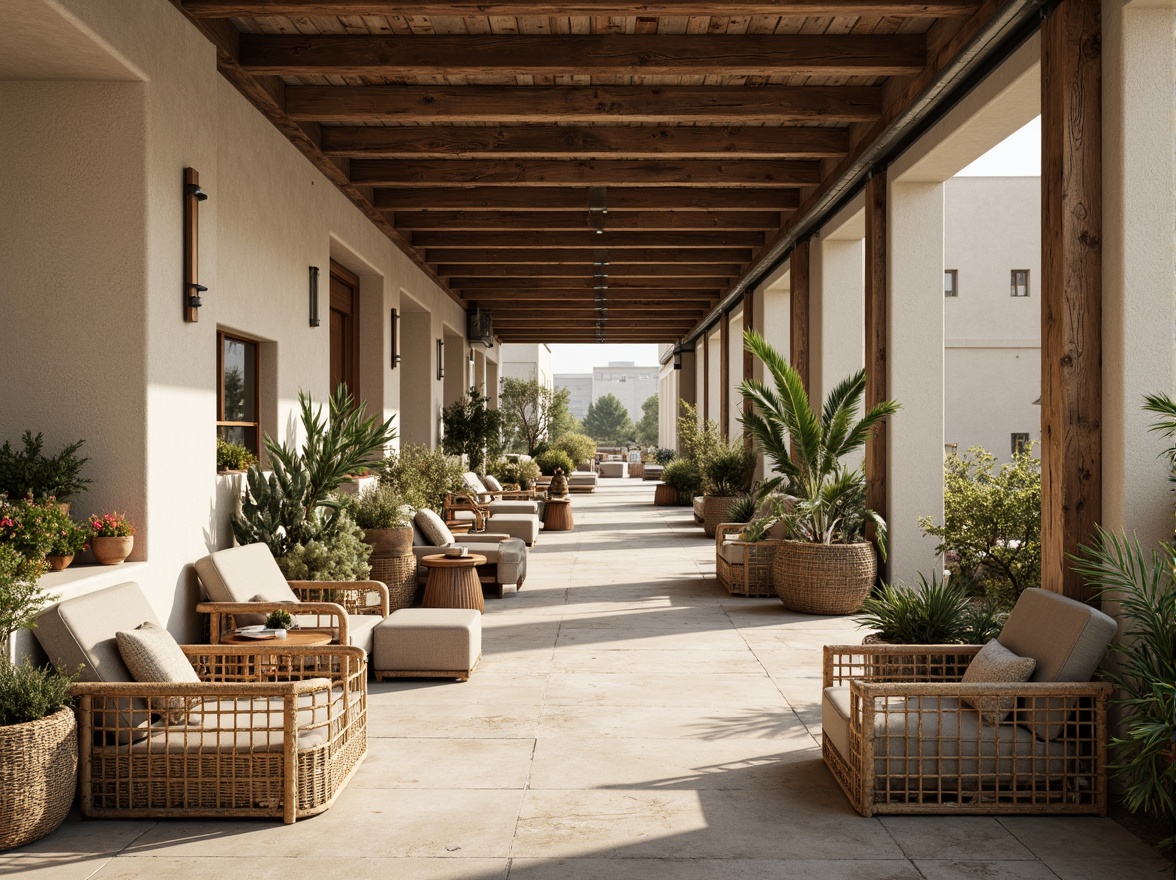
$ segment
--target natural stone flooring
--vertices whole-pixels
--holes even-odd
[[[714,546],[691,521],[688,509],[652,507],[653,483],[608,479],[594,496],[574,496],[575,532],[541,534],[523,591],[487,603],[483,664],[468,683],[371,683],[370,755],[329,813],[296,824],[232,821],[69,821],[57,833],[16,853],[0,854],[0,873],[35,878],[176,878],[211,880],[311,877],[390,880],[586,880],[590,878],[856,880],[991,878],[1090,880],[1152,880],[1171,876],[1171,866],[1110,818],[911,817],[865,820],[853,811],[819,758],[821,645],[860,641],[861,633],[845,618],[824,619],[786,613],[778,601],[730,598],[714,581]]]

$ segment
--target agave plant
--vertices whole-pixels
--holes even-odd
[[[740,417],[779,475],[765,483],[766,491],[782,490],[791,501],[791,510],[783,511],[781,517],[793,539],[816,543],[852,543],[863,540],[867,524],[873,524],[879,553],[886,558],[886,523],[879,513],[866,507],[865,476],[861,468],[848,468],[841,459],[861,449],[877,424],[900,408],[893,400],[880,402],[858,419],[865,388],[865,370],[861,370],[842,381],[829,393],[819,414],[813,410],[799,373],[760,335],[750,330],[745,332],[745,347],[763,362],[772,380],[771,384],[747,379],[739,386],[742,397],[752,402],[754,410]]]

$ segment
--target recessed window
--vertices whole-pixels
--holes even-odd
[[[944,293],[945,297],[958,297],[958,270],[951,269],[944,272]]]
[[[217,404],[217,433],[225,441],[243,445],[256,455],[259,451],[259,389],[258,346],[256,342],[217,332],[218,399]]]
[[[1029,270],[1025,269],[1015,269],[1011,271],[1011,297],[1027,297],[1030,295],[1029,282]]]
[[[1030,437],[1029,433],[1011,433],[1011,451],[1013,455],[1017,455],[1023,453],[1030,443]]]

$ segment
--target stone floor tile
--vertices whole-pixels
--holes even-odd
[[[528,739],[461,739],[373,737],[369,739],[369,753],[351,785],[362,788],[495,789],[523,789],[530,773],[534,743]]]
[[[950,860],[955,859],[1006,861],[1033,859],[1033,854],[993,817],[981,816],[885,816],[880,820],[908,858],[913,860],[926,859]]]
[[[769,740],[789,736],[805,730],[791,710],[777,708],[756,710],[735,708],[721,709],[690,707],[610,707],[607,713],[594,706],[549,706],[544,708],[539,727],[538,737],[586,737],[697,740],[738,739]]]
[[[402,706],[392,702],[382,705],[374,705],[369,702],[368,716],[369,736],[373,738],[386,734],[420,738],[520,738],[533,739],[537,733],[539,721],[539,707],[502,705],[490,703],[464,705],[419,703],[411,706]]]
[[[546,697],[546,705],[661,706],[694,706],[718,708],[763,709],[784,708],[783,699],[771,683],[763,676],[716,674],[694,676],[686,688],[665,688],[664,677],[651,673],[635,672],[627,674],[596,675],[573,673],[552,673]]]
[[[548,682],[545,674],[501,674],[476,672],[467,682],[445,679],[393,679],[369,684],[369,704],[395,703],[399,706],[424,705],[451,705],[492,704],[506,706],[541,705]]]
[[[919,872],[906,860],[837,860],[673,859],[589,858],[567,859],[529,859],[517,858],[512,861],[509,880],[634,880],[909,880],[922,880]]]
[[[0,877],[18,877],[22,880],[87,880],[97,874],[104,866],[113,863],[113,855],[65,854],[49,856],[26,854],[21,850],[14,854],[0,854]]]
[[[106,865],[92,880],[159,880],[163,878],[181,878],[185,880],[289,880],[294,877],[311,878],[331,878],[344,877],[348,880],[389,880],[394,877],[409,880],[503,880],[509,863],[504,859],[450,858],[361,858],[329,859],[312,857],[286,858],[276,856],[258,860],[243,860],[232,858],[171,857],[123,858]]]
[[[1112,819],[1089,816],[1002,816],[998,821],[1038,858],[1043,860],[1104,859],[1110,852],[1123,859],[1150,859],[1154,853],[1152,849]]]
[[[1056,875],[1043,863],[1033,860],[1017,860],[1009,861],[976,859],[962,860],[931,860],[921,859],[913,862],[926,880],[1057,880]],[[1104,875],[1104,880],[1109,880],[1113,877],[1118,878],[1118,874]]]
[[[1156,855],[1149,858],[1122,857],[1108,852],[1104,857],[1081,859],[1048,859],[1043,863],[1061,880],[1126,880],[1171,880],[1176,877],[1176,866],[1171,861]]]
[[[642,650],[639,654],[621,649],[589,649],[567,650],[557,651],[553,658],[553,669],[560,672],[595,673],[632,673],[637,667],[644,672],[665,675],[731,674],[758,675],[764,673],[754,655],[748,651],[667,649],[661,650]]]

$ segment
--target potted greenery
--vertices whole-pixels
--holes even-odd
[[[359,494],[354,507],[355,522],[364,531],[364,539],[372,548],[372,557],[397,557],[412,553],[412,508],[405,504],[403,496],[389,483],[381,483]]]
[[[245,445],[229,442],[218,436],[216,442],[217,469],[218,473],[246,472],[250,466],[257,462],[257,458]]]
[[[96,514],[91,516],[89,522],[90,547],[96,562],[103,565],[113,565],[121,563],[132,553],[135,529],[123,514],[113,512],[100,515]]]
[[[51,570],[58,571],[63,570],[71,564],[75,556],[83,551],[89,545],[90,533],[87,528],[73,521],[58,504],[50,503],[45,506],[44,526],[50,531],[50,541],[46,553],[46,560]]]
[[[498,410],[489,408],[488,399],[472,387],[465,398],[457,401],[444,408],[442,415],[444,434],[442,444],[445,452],[454,455],[465,455],[470,470],[479,473],[483,473],[486,460],[498,457],[502,450],[502,430],[505,418]]]
[[[407,504],[416,509],[430,508],[443,517],[446,497],[450,493],[459,493],[466,490],[463,475],[466,469],[460,458],[421,444],[403,444],[398,452],[393,452],[377,464],[376,469],[380,482],[393,486],[402,496]]]
[[[569,432],[559,436],[551,443],[551,447],[565,452],[572,459],[577,469],[591,471],[597,444],[594,439],[583,433]]]
[[[703,528],[708,537],[714,537],[718,524],[730,521],[730,509],[739,498],[750,491],[755,463],[755,457],[740,440],[722,444],[702,464]]]
[[[65,447],[52,457],[43,454],[43,435],[39,432],[34,436],[27,429],[22,436],[23,450],[14,450],[8,440],[0,448],[0,492],[14,499],[30,496],[37,500],[44,500],[51,497],[68,508],[71,499],[86,488],[91,480],[81,477],[81,470],[89,459],[76,455],[84,441],[80,440]]]
[[[565,475],[574,471],[574,463],[568,453],[562,450],[553,448],[541,453],[535,457],[534,462],[539,468],[542,475],[550,477],[554,475],[557,469],[562,469]]]
[[[673,461],[665,467],[662,477],[662,483],[655,488],[654,504],[659,506],[690,505],[694,496],[702,489],[702,476],[695,462],[681,458]]]
[[[44,568],[43,560],[26,558],[12,543],[0,542],[0,765],[5,770],[0,775],[0,851],[40,839],[61,825],[73,802],[76,788],[77,760],[76,723],[69,696],[71,677],[57,670],[36,668],[29,661],[19,664],[10,661],[9,639],[17,630],[34,626],[36,615],[50,599],[37,585]]]
[[[869,643],[937,645],[950,644],[983,644],[997,636],[1008,614],[991,601],[971,599],[969,585],[956,578],[943,580],[933,575],[931,579],[919,574],[919,583],[913,586],[904,584],[882,584],[873,595],[862,602],[859,616],[854,619],[859,627],[873,630],[863,641]]]
[[[807,613],[841,614],[854,612],[870,592],[878,570],[874,547],[866,539],[866,525],[873,525],[878,552],[885,558],[886,524],[880,514],[866,506],[865,476],[861,468],[849,468],[841,459],[861,449],[876,426],[900,408],[894,401],[883,401],[857,419],[865,389],[865,370],[860,370],[832,388],[819,413],[813,410],[799,373],[757,332],[745,331],[745,346],[764,363],[773,385],[747,379],[739,386],[743,398],[753,404],[752,411],[740,417],[779,475],[764,484],[768,491],[783,487],[791,508],[780,513],[788,537],[777,551],[772,574],[778,595],[788,609]]]

